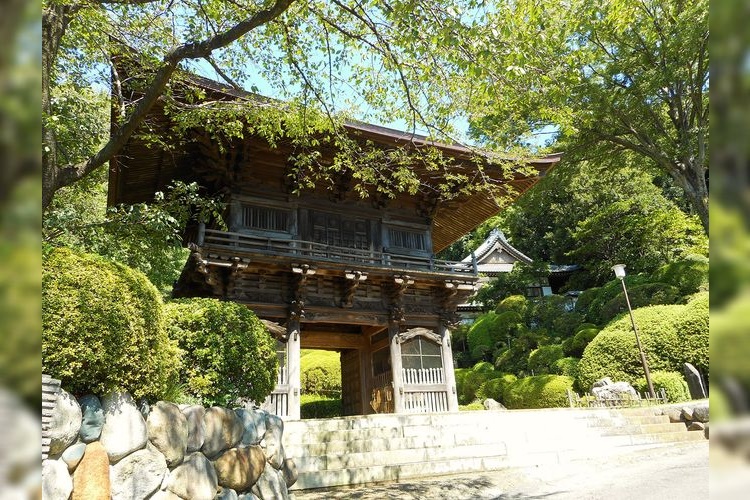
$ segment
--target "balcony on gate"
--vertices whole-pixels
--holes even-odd
[[[355,265],[359,268],[370,268],[406,271],[413,271],[464,276],[477,276],[476,262],[458,262],[435,259],[434,256],[423,256],[407,255],[391,252],[386,249],[382,251],[335,246],[315,242],[279,237],[275,238],[268,236],[200,228],[196,244],[209,254],[226,255],[243,258],[282,258],[349,268]]]

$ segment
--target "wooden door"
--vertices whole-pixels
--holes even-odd
[[[359,350],[353,349],[341,351],[342,387],[342,412],[344,416],[355,415],[362,415],[362,387]]]

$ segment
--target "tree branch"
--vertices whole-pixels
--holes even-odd
[[[59,168],[54,183],[50,186],[44,186],[43,199],[43,208],[47,207],[51,201],[55,191],[62,187],[69,185],[82,178],[112,158],[126,143],[145,118],[151,108],[162,94],[178,65],[184,59],[202,58],[209,57],[213,50],[227,46],[254,29],[275,19],[288,9],[295,0],[277,0],[270,8],[259,11],[229,29],[203,41],[184,44],[174,49],[166,55],[143,96],[128,118],[112,133],[108,142],[93,156],[84,162]]]

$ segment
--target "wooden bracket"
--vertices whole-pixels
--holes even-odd
[[[360,271],[345,271],[345,276],[346,282],[343,297],[339,305],[343,308],[349,308],[353,307],[355,292],[361,282],[367,280],[367,274]]]

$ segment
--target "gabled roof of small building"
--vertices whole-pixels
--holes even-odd
[[[493,276],[499,273],[508,272],[512,270],[514,264],[519,261],[528,264],[533,263],[532,259],[511,245],[505,236],[503,232],[498,229],[493,229],[487,238],[472,254],[465,257],[462,262],[471,262],[476,258],[478,272],[489,276]]]

